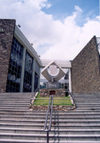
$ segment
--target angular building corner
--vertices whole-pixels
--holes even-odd
[[[94,36],[83,49],[76,57],[72,62],[72,92],[75,93],[93,93],[100,92],[100,60],[99,45],[100,43],[97,42],[98,38],[95,36]]]
[[[10,57],[11,47],[13,39],[14,32],[15,26],[15,20],[4,19],[0,19],[0,92],[5,92],[6,90],[6,86],[8,71]]]

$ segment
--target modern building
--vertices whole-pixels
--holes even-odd
[[[89,93],[100,92],[100,39],[95,36],[94,36],[78,55],[77,55],[73,61],[65,61],[67,60],[61,61],[57,60],[53,61],[40,59],[38,55],[32,46],[16,24],[16,20],[4,19],[0,19],[0,92],[33,92],[39,90],[40,84],[40,68],[43,68],[42,73],[46,79],[50,82],[57,82],[66,74],[68,81],[67,79],[67,83],[69,88],[69,91],[73,93]],[[57,70],[53,69],[54,74],[53,76],[51,72],[50,74],[49,68],[51,68],[52,70],[52,65]],[[66,69],[68,71],[67,74],[66,73]]]
[[[40,59],[38,55],[32,46],[24,35],[16,24],[16,22],[15,20],[5,19],[0,19],[0,92],[33,92],[38,90],[39,89],[40,77],[40,69],[41,63]]]
[[[59,65],[62,69],[64,68],[68,69],[67,76],[69,77],[67,78],[69,83],[69,92],[76,93],[95,93],[100,92],[100,38],[94,36],[82,50],[75,58],[75,59],[70,62],[71,61],[66,61],[60,62],[62,61],[55,61],[57,65]],[[44,64],[44,68],[42,72],[47,79],[49,80],[51,78],[48,71],[48,65],[50,64],[50,60],[49,62],[45,61],[42,60],[42,67]],[[56,78],[57,78],[60,76],[58,75]]]

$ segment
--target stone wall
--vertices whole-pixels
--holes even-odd
[[[15,26],[15,20],[1,19],[0,20],[0,92],[4,92],[6,91],[6,87],[7,77],[8,71],[9,61],[11,48],[13,37]]]
[[[41,97],[45,97],[50,95],[53,94],[55,96],[61,96],[61,97],[65,96],[65,89],[61,88],[59,89],[40,89],[40,95]]]
[[[97,45],[96,38],[95,35],[90,41],[78,55],[72,62],[72,92],[75,93],[91,93],[100,92],[100,63],[99,54],[97,49]]]

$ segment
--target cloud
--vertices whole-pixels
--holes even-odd
[[[75,5],[75,10],[78,12],[82,13],[83,11],[82,10],[79,6]]]
[[[38,51],[41,56],[41,58],[52,59],[64,59],[69,60],[73,59],[94,35],[96,35],[100,38],[100,17],[96,17],[95,19],[90,19],[86,16],[86,21],[82,26],[78,25],[77,20],[79,21],[79,15],[83,14],[82,13],[82,9],[78,6],[75,6],[75,8],[72,15],[68,16],[62,21],[59,19],[55,20],[52,14],[48,14],[46,13],[41,9],[45,8],[43,7],[48,8],[52,6],[48,1],[49,0],[0,0],[0,17],[3,18],[15,18],[17,22],[17,24],[21,24],[21,29],[26,36],[33,45],[36,50],[38,50]]]

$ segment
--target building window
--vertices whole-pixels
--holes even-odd
[[[25,69],[24,78],[23,91],[26,92],[31,92],[32,90],[32,71],[33,63],[33,59],[27,51],[26,50],[25,64]]]
[[[19,41],[15,38],[14,37],[11,49],[11,53],[10,58],[8,72],[7,82],[6,91],[9,92],[19,92],[20,90],[21,73],[22,67],[23,51],[23,46],[18,42]]]
[[[37,91],[38,89],[38,85],[39,77],[37,73],[35,71],[35,75],[34,86],[34,91]]]

